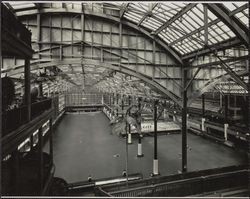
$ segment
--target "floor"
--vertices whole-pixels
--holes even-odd
[[[125,143],[125,139],[111,134],[111,130],[108,118],[101,112],[91,112],[93,113],[73,114],[66,114],[56,129],[54,137],[54,160],[56,168],[55,176],[63,178],[69,183],[73,182],[84,181],[90,176],[95,179],[117,176],[121,176],[122,172],[125,168],[125,151],[126,147]],[[191,171],[241,164],[246,163],[247,159],[245,155],[227,147],[192,134],[188,134],[188,170]],[[161,175],[177,174],[181,167],[181,134],[170,134],[168,135],[162,135],[158,136],[158,148],[159,170]],[[142,139],[144,158],[137,158],[137,140],[133,139],[133,144],[128,146],[129,150],[128,173],[142,173],[145,178],[149,177],[152,172],[153,160],[153,137],[145,137]]]

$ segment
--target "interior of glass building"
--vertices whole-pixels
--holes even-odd
[[[108,1],[104,2],[66,1],[41,2],[29,1],[2,1],[1,5],[1,79],[0,83],[1,157],[1,195],[6,197],[25,196],[133,197],[248,197],[250,188],[250,109],[249,36],[249,1],[219,2],[165,1],[137,2]]]

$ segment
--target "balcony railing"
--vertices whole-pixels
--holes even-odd
[[[3,136],[7,134],[16,129],[22,125],[28,122],[28,107],[26,106],[22,106],[18,108],[3,112],[2,121],[2,128]],[[31,109],[31,120],[38,116],[43,112],[48,109],[52,108],[52,100],[50,99],[46,99],[41,101],[33,103],[32,102]]]

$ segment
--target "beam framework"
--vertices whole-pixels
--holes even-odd
[[[100,13],[95,13],[88,10],[86,10],[85,12],[84,10],[84,15],[87,16],[101,18],[106,20],[111,21],[115,23],[121,23],[126,26],[135,30],[136,30],[147,37],[153,39],[153,37],[151,33],[147,30],[142,27],[139,27],[135,24],[128,21],[122,20],[121,18],[113,17],[112,16]],[[81,14],[82,12],[82,10],[76,9],[56,8],[44,8],[45,9],[41,9],[39,12],[40,13],[46,15],[44,14],[54,13],[52,14],[58,13],[62,13],[60,14],[66,13]],[[180,56],[181,55],[175,52],[175,51],[159,38],[155,38],[155,41],[161,46],[180,64],[182,64],[182,60]],[[38,12],[37,10],[29,10],[29,11],[18,13],[18,16],[23,16],[34,15],[38,13]]]
[[[155,31],[155,33],[156,35],[160,33],[160,32],[168,27],[176,20],[178,19],[183,15],[196,6],[196,4],[192,3],[191,3],[186,6],[175,15],[164,24]]]
[[[230,12],[226,7],[221,4],[209,3],[210,4],[206,4],[209,10],[231,29],[244,44],[248,47],[249,43],[249,37],[248,32],[249,34],[249,29],[238,19],[234,16],[230,16]]]

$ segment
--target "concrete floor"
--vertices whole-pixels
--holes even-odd
[[[66,114],[56,129],[54,137],[54,160],[56,167],[55,176],[63,178],[69,183],[81,181],[85,181],[90,174],[93,179],[105,178],[108,177],[121,176],[122,172],[125,168],[125,139],[111,134],[111,129],[109,125],[109,121],[103,113],[99,112],[81,114]],[[247,161],[246,156],[227,147],[213,142],[192,134],[188,134],[188,170],[191,171],[241,164]],[[177,174],[181,167],[181,134],[173,134],[171,135],[159,135],[158,140],[158,148],[159,170],[161,175]],[[140,158],[136,158],[137,150],[137,140],[133,139],[133,144],[129,146],[129,155],[128,168],[130,174],[135,173],[142,173],[145,178],[149,177],[152,171],[153,159],[153,137],[146,137],[142,140],[144,157]]]

